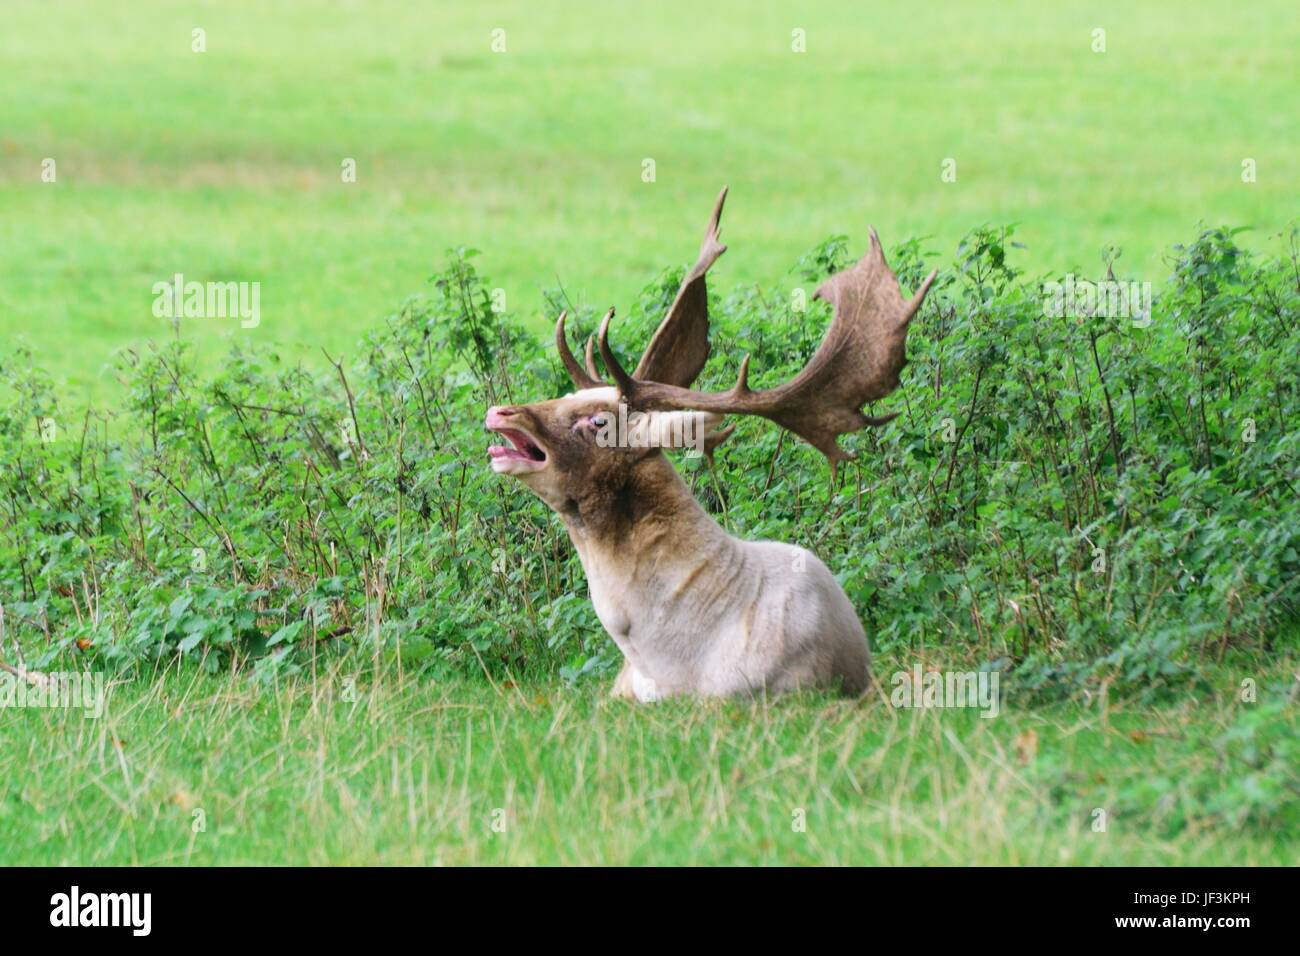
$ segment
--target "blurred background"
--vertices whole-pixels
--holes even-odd
[[[1162,283],[1169,245],[1190,238],[1199,222],[1251,227],[1242,244],[1261,247],[1296,214],[1300,24],[1292,4],[959,2],[727,3],[346,2],[202,3],[5,0],[0,56],[0,347],[29,344],[41,364],[68,381],[72,403],[115,395],[107,368],[116,350],[174,334],[152,311],[152,285],[181,271],[188,280],[261,282],[261,324],[242,330],[236,320],[197,320],[184,329],[207,363],[219,361],[232,338],[254,335],[318,364],[321,345],[343,353],[425,282],[451,246],[481,249],[477,264],[505,294],[508,308],[547,327],[540,290],[562,284],[575,303],[623,306],[664,268],[692,261],[711,202],[722,184],[732,186],[715,289],[750,282],[780,292],[799,256],[829,234],[845,233],[856,248],[874,223],[887,250],[915,235],[946,256],[972,226],[1015,222],[1021,264],[1031,275],[1100,274],[1102,248],[1117,245],[1127,277]]]

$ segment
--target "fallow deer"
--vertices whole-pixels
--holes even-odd
[[[718,237],[725,187],[717,199],[698,257],[632,374],[626,373],[608,345],[612,308],[600,325],[595,343],[611,382],[601,379],[590,338],[583,367],[568,348],[563,312],[555,328],[556,349],[577,390],[559,399],[488,410],[485,425],[511,443],[489,448],[493,470],[516,477],[560,516],[579,555],[598,617],[625,658],[612,694],[645,702],[669,695],[734,696],[827,686],[858,696],[871,684],[871,658],[866,634],[847,596],[823,562],[800,547],[732,538],[699,504],[657,444],[602,441],[620,412],[643,415],[651,433],[663,434],[671,416],[697,415],[707,428],[703,444],[708,455],[733,429],[720,427],[724,414],[757,415],[775,422],[821,450],[833,468],[851,456],[838,445],[837,436],[893,419],[867,416],[861,407],[894,391],[905,360],[905,335],[936,274],[932,272],[912,298],[905,300],[873,230],[865,258],[821,283],[814,295],[833,306],[833,322],[812,359],[792,380],[769,390],[751,390],[747,383],[749,357],[742,360],[735,386],[717,394],[690,390],[710,352],[705,273],[725,250]]]

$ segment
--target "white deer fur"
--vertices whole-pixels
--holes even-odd
[[[870,680],[870,656],[865,633],[847,597],[823,562],[803,548],[769,541],[749,542],[730,537],[698,504],[675,471],[683,508],[674,527],[645,549],[625,554],[568,528],[587,577],[591,598],[599,619],[626,659],[612,693],[646,702],[665,696],[685,693],[712,696],[772,693],[832,684],[838,678],[847,692],[860,693]],[[671,472],[671,464],[660,458],[660,466]]]

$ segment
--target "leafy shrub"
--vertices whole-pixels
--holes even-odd
[[[1145,325],[1114,316],[1045,317],[1043,290],[1011,268],[1013,230],[984,228],[965,238],[913,326],[903,387],[886,404],[904,413],[887,427],[844,439],[859,454],[834,489],[818,453],[764,423],[744,420],[711,469],[698,459],[678,463],[702,500],[734,534],[796,541],[817,550],[837,572],[880,651],[939,647],[1014,674],[1013,688],[1027,697],[1088,691],[1148,695],[1196,681],[1203,664],[1234,648],[1266,650],[1295,629],[1300,593],[1300,497],[1296,494],[1300,428],[1300,272],[1295,231],[1280,259],[1260,263],[1235,245],[1232,231],[1212,228],[1174,252],[1173,273]],[[190,656],[209,669],[253,665],[260,676],[306,665],[316,653],[385,653],[419,667],[580,675],[606,670],[614,655],[585,597],[585,580],[560,525],[539,502],[485,467],[482,415],[488,404],[549,398],[569,388],[557,359],[518,319],[494,311],[473,250],[454,249],[443,272],[362,342],[355,359],[314,370],[288,365],[272,349],[234,350],[219,375],[200,376],[181,341],[122,355],[119,366],[129,405],[121,414],[60,408],[52,383],[20,353],[0,364],[0,586],[7,628],[33,667],[88,659],[125,668]],[[830,318],[825,308],[746,288],[712,298],[714,356],[701,385],[727,388],[739,355],[751,352],[755,388],[788,379],[813,352]],[[671,299],[682,272],[669,269],[648,286],[616,336],[631,363]],[[845,238],[832,237],[801,259],[795,280],[812,284],[847,262]],[[927,271],[919,241],[895,249],[893,266],[908,289]],[[596,315],[578,310],[572,328],[585,339]],[[42,441],[44,420],[59,423],[58,438]],[[550,314],[564,304],[559,293],[546,294]]]

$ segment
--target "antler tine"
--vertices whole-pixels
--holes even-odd
[[[730,187],[724,185],[716,199],[706,231],[701,243],[700,256],[701,261],[697,262],[696,268],[703,272],[727,249],[720,242],[720,220]]]
[[[555,335],[557,351],[575,386],[579,389],[598,387],[602,384],[595,375],[589,375],[576,360],[568,345],[565,330],[565,324],[567,316],[567,310],[561,312],[556,324]]]
[[[907,317],[906,322],[910,322],[919,311],[921,305],[937,276],[938,272],[938,268],[934,268],[922,283],[915,295],[910,299],[907,305]]]
[[[701,372],[709,356],[706,273],[727,248],[719,240],[720,220],[728,193],[727,187],[723,187],[716,200],[701,243],[697,260],[685,276],[670,307],[645,349],[633,373],[636,379],[653,381],[685,387],[689,386]]]
[[[600,354],[608,372],[614,379],[616,384],[624,398],[630,402],[636,391],[636,381],[625,371],[616,358],[607,341],[610,322],[616,311],[611,307],[600,324],[597,336],[597,341]]]
[[[731,390],[733,394],[739,395],[750,391],[748,387],[747,381],[751,355],[747,354],[742,361],[739,370],[736,383]]]
[[[915,317],[932,284],[937,276],[938,269],[934,268],[926,278],[912,298],[907,301],[903,314],[902,324],[906,325]],[[877,232],[874,227],[869,227],[870,246],[867,258],[872,259],[872,268],[889,270],[883,255],[883,250]]]
[[[585,361],[588,374],[595,380],[600,381],[601,377],[595,361],[594,351],[595,347],[595,342],[594,337],[589,335],[585,347]]]

